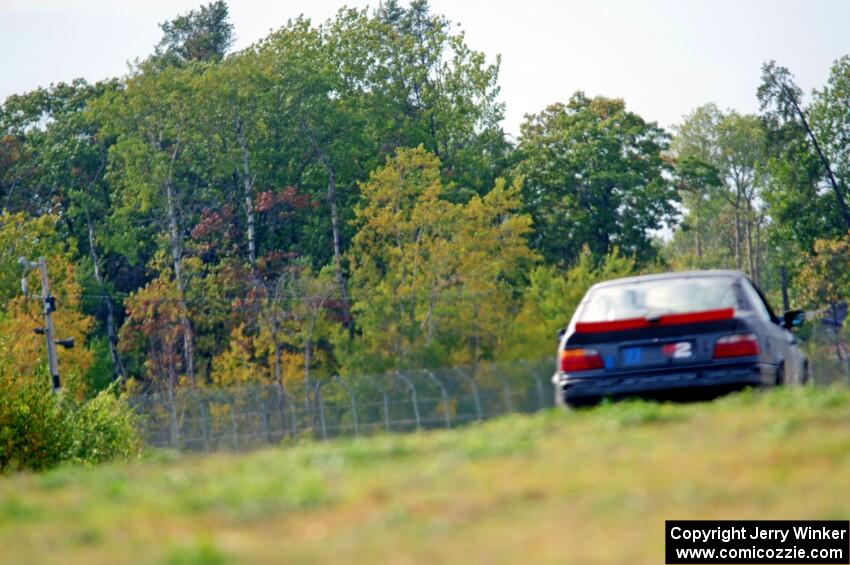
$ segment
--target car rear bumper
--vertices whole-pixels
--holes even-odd
[[[751,363],[744,365],[692,369],[678,372],[663,371],[626,375],[579,378],[557,373],[554,377],[556,394],[560,394],[562,399],[571,404],[591,403],[606,398],[614,398],[630,396],[663,396],[667,393],[716,389],[731,389],[771,384],[775,382],[776,367],[759,363]]]

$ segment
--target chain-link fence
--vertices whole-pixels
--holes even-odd
[[[359,436],[381,431],[406,431],[437,428],[450,428],[513,412],[533,412],[552,405],[552,391],[549,381],[554,369],[553,358],[535,362],[487,363],[443,369],[396,371],[379,375],[314,379],[308,387],[302,382],[285,388],[279,385],[260,385],[223,388],[179,388],[172,393],[149,393],[131,398],[131,402],[141,416],[144,437],[149,445],[195,451],[238,450],[300,437],[323,439],[341,436]],[[812,379],[817,386],[838,382],[850,383],[850,350],[840,326],[832,327],[816,318],[806,339],[800,343],[807,353]]]
[[[277,385],[249,386],[225,388],[181,388],[170,394],[152,393],[131,398],[131,402],[142,418],[144,439],[151,445],[192,451],[241,450],[290,438],[306,437],[324,439],[333,437],[366,435],[378,431],[406,431],[437,428],[449,428],[513,412],[533,412],[552,405],[550,378],[555,367],[553,360],[497,364],[487,363],[443,369],[398,371],[379,375],[315,379],[310,386],[284,387]]]
[[[804,348],[808,357],[812,379],[816,385],[829,385],[837,382],[850,383],[850,351],[846,338],[843,334],[841,325],[832,324],[827,320],[815,319],[810,334],[805,340]]]

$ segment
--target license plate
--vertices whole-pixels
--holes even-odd
[[[681,341],[649,346],[641,346],[625,347],[621,349],[621,365],[625,367],[632,367],[665,364],[673,362],[689,360],[693,355],[693,344],[689,341]]]

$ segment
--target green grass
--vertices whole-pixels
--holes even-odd
[[[247,454],[189,456],[150,451],[139,461],[93,467],[71,466],[44,473],[0,477],[0,561],[18,563],[228,563],[232,562],[459,563],[662,563],[664,519],[848,519],[850,508],[850,391],[843,389],[785,389],[762,394],[745,393],[710,403],[679,405],[626,402],[573,413],[550,411],[530,416],[512,416],[458,430],[281,446]]]

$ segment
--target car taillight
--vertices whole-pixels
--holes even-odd
[[[757,335],[750,333],[748,334],[736,334],[724,336],[718,339],[715,345],[714,354],[714,359],[749,356],[757,356],[760,352]]]
[[[560,369],[564,372],[573,372],[584,371],[603,368],[604,366],[601,356],[597,350],[589,348],[573,348],[571,349],[565,349],[561,351],[560,362]]]

